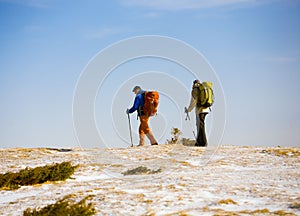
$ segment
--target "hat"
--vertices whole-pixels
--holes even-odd
[[[193,88],[198,88],[200,85],[201,84],[199,80],[194,80],[193,83]]]
[[[135,86],[132,91],[133,92],[134,92],[138,89],[142,89],[141,88],[140,86]]]
[[[201,82],[197,79],[195,80],[194,80],[193,84],[199,83]]]

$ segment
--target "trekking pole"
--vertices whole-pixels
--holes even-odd
[[[190,120],[190,117],[188,112],[186,112],[186,116],[185,120],[188,120],[186,119]]]
[[[185,110],[186,116],[185,120],[189,119],[190,121],[190,118],[189,113],[187,108],[185,106]]]
[[[131,147],[133,147],[132,135],[131,124],[129,113],[127,113],[128,117],[129,125],[130,137],[131,143]]]
[[[196,137],[194,129],[192,125],[191,124],[191,120],[188,112],[186,107],[185,106],[186,116],[185,120],[189,120],[189,124],[192,129],[192,133],[193,133],[195,140],[196,138]]]

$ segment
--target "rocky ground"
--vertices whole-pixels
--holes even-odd
[[[16,190],[0,190],[0,215],[22,215],[24,210],[28,208],[39,208],[53,203],[67,195],[72,194],[80,200],[88,195],[94,195],[90,202],[94,204],[98,215],[300,215],[300,148],[282,148],[222,146],[217,149],[208,149],[169,144],[156,146],[135,147],[122,149],[86,149],[76,148],[69,151],[42,148],[38,149],[0,149],[0,173],[11,172],[16,172],[21,169],[66,161],[71,161],[74,165],[79,164],[72,178],[65,181],[29,186],[23,186]]]

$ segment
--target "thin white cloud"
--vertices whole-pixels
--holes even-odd
[[[147,12],[149,13],[145,13],[144,16],[144,17],[149,18],[153,18],[151,19],[156,18],[160,17],[160,14],[156,12]]]
[[[120,0],[121,4],[125,6],[136,6],[143,7],[160,10],[175,10],[173,11],[180,10],[196,9],[203,8],[209,8],[225,6],[247,4],[258,3],[258,1],[256,0]]]
[[[0,0],[0,3],[3,2],[5,3],[16,4],[22,5],[30,7],[41,8],[48,8],[49,6],[49,2],[50,4],[49,0]]]
[[[267,59],[270,61],[280,63],[284,63],[299,62],[300,60],[300,58],[292,57],[286,57],[282,56],[280,57],[274,57]]]
[[[122,27],[106,27],[104,28],[97,29],[95,30],[91,30],[87,33],[85,34],[85,38],[90,39],[102,39],[110,36],[113,35],[122,33],[126,31],[126,29]]]

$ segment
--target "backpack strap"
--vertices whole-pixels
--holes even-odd
[[[139,106],[137,112],[137,120],[139,116],[141,116],[145,115],[144,111],[143,110],[143,106]],[[145,103],[145,95],[147,91],[146,91],[142,93],[142,97],[143,97]]]

